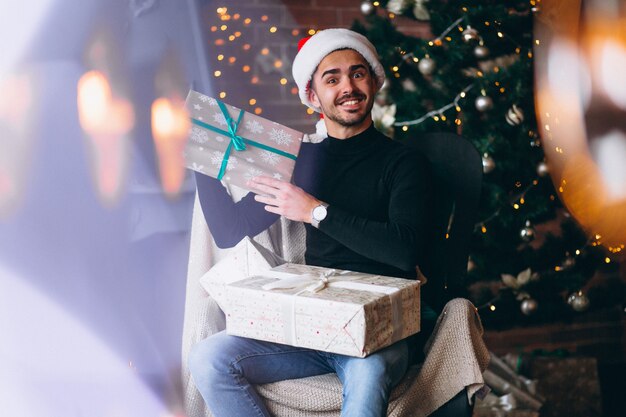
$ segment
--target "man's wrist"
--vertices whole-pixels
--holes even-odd
[[[328,204],[320,201],[311,211],[311,225],[314,227],[319,228],[320,223],[327,217],[327,212]]]

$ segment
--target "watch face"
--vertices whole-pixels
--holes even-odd
[[[326,216],[327,212],[325,207],[321,205],[316,207],[313,211],[313,215],[314,219],[318,221],[322,221]]]

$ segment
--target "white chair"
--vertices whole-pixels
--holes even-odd
[[[435,183],[435,205],[430,250],[422,270],[429,279],[423,290],[424,297],[431,305],[443,308],[425,348],[425,359],[422,364],[411,367],[402,381],[392,392],[388,412],[388,417],[459,416],[458,405],[471,414],[471,407],[463,408],[484,385],[482,374],[489,361],[489,355],[482,339],[483,330],[475,307],[466,299],[454,298],[444,303],[462,289],[468,258],[468,244],[477,208],[482,176],[482,162],[480,156],[470,142],[457,135],[441,133],[423,136],[414,143],[431,161]],[[217,248],[211,238],[197,199],[194,209],[189,263],[183,344],[183,383],[187,417],[206,417],[210,416],[199,393],[194,385],[186,365],[188,352],[193,344],[224,328],[223,313],[200,285],[199,280],[211,266],[224,257],[228,252]],[[261,385],[257,387],[271,413],[277,417],[338,417],[341,409],[341,385],[335,373]],[[282,219],[253,240],[291,262],[302,263],[304,250],[304,229],[302,225]],[[240,198],[243,191],[231,189],[234,198]]]

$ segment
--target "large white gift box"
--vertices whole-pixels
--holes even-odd
[[[226,317],[226,326],[228,334],[359,357],[364,357],[397,341],[416,333],[420,330],[420,281],[295,264],[285,263],[244,279],[207,283],[207,288],[223,310]],[[228,270],[228,262],[224,262],[220,269]]]

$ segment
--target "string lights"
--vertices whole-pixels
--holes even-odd
[[[216,46],[216,67],[213,74],[219,85],[224,86],[219,96],[223,99],[229,94],[230,81],[235,78],[239,84],[241,79],[247,80],[252,88],[246,89],[238,88],[236,92],[232,91],[234,96],[249,92],[251,96],[241,99],[245,106],[250,106],[248,110],[258,115],[263,113],[262,101],[264,97],[258,95],[259,88],[274,84],[281,89],[286,88],[287,94],[297,95],[298,91],[289,80],[289,66],[285,64],[286,58],[271,48],[272,41],[267,42],[269,46],[255,47],[249,41],[262,32],[266,36],[287,36],[293,38],[295,45],[297,39],[305,34],[312,35],[316,33],[315,29],[311,28],[305,31],[298,29],[285,30],[272,22],[270,16],[265,14],[257,17],[243,15],[232,11],[230,7],[221,6],[216,8],[216,17],[218,22],[210,25],[210,31],[215,34],[216,38],[213,42]],[[237,101],[237,97],[232,97],[231,101]],[[236,75],[239,71],[244,77]]]
[[[460,111],[459,101],[466,97],[466,93],[471,90],[474,86],[474,84],[471,84],[466,87],[455,97],[453,101],[438,109],[431,111],[417,119],[408,121],[394,123],[395,126],[409,126],[419,124],[428,119],[432,117],[439,117],[441,118],[446,111],[454,107],[459,113]]]
[[[427,46],[434,47],[442,46],[444,40],[449,42],[453,39],[449,35],[456,27],[465,42],[478,42],[473,54],[479,59],[484,59],[489,55],[489,51],[478,31],[471,26],[468,18],[465,14],[449,25],[441,34],[427,42]],[[476,84],[474,83],[461,90],[450,103],[412,120],[397,122],[394,125],[402,128],[405,132],[409,129],[406,127],[420,124],[427,120],[431,119],[436,122],[448,120],[441,116],[451,108],[455,108],[458,114],[462,111],[458,101]],[[436,65],[427,52],[421,59],[412,52],[400,51],[404,62],[417,64],[420,73],[429,77],[435,70]],[[477,97],[476,105],[481,112],[491,109],[491,98],[487,96],[485,90],[481,88],[481,96]],[[515,51],[519,56],[523,47],[513,38],[497,27],[496,34],[499,39],[507,39],[516,45]],[[505,94],[506,88],[500,85],[500,81],[495,81],[494,85],[500,94]],[[400,62],[391,68],[395,78],[399,78]],[[502,25],[496,21],[492,24],[485,20],[484,24],[487,29]],[[475,71],[474,75],[478,78],[484,78],[484,69]],[[462,123],[462,117],[456,117],[454,123],[459,127]],[[500,66],[496,65],[491,69],[495,73],[500,73]],[[528,59],[532,58],[532,51],[528,51]],[[463,8],[464,13],[468,12],[467,8]],[[535,44],[540,44],[538,39]],[[460,24],[464,23],[465,27]]]

